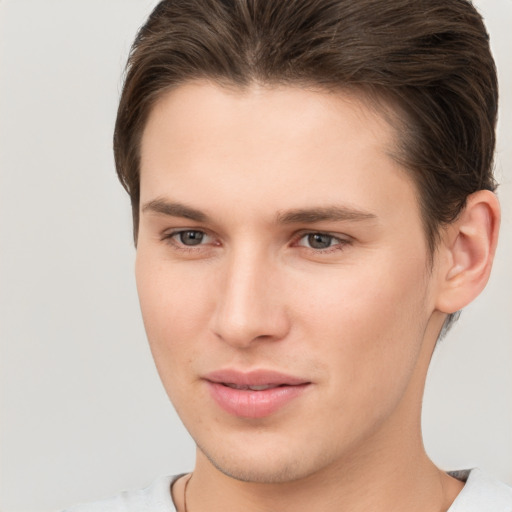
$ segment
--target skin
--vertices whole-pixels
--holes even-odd
[[[226,89],[205,81],[185,84],[163,96],[154,106],[143,134],[141,149],[141,204],[136,266],[137,285],[148,339],[164,387],[198,447],[196,466],[187,490],[188,511],[247,510],[338,510],[446,510],[463,485],[437,469],[426,456],[421,439],[421,401],[429,361],[446,314],[459,309],[451,273],[477,260],[457,230],[447,230],[444,244],[431,268],[413,181],[391,156],[396,134],[377,112],[354,94],[321,92],[297,88],[253,86],[244,90]],[[270,369],[306,379],[312,385],[299,397],[268,417],[253,419],[230,416],[212,400],[203,377],[212,371],[227,367],[245,370]],[[308,219],[294,212],[329,207],[343,209],[345,218]],[[172,488],[178,508],[183,509],[184,479]],[[326,248],[311,247],[313,233],[322,233]],[[481,209],[484,224],[491,200],[485,195]],[[190,237],[203,237],[198,245],[188,246]],[[460,259],[454,249],[467,250]]]

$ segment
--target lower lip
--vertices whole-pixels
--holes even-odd
[[[309,385],[307,383],[299,385],[282,386],[259,391],[234,389],[216,382],[207,381],[210,392],[214,400],[222,409],[231,414],[236,416],[248,418],[262,418],[270,415],[279,410],[295,398],[301,395]]]

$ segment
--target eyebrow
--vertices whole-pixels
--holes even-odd
[[[180,217],[199,222],[204,222],[208,220],[208,216],[206,214],[199,210],[192,208],[181,203],[173,202],[169,202],[163,199],[155,199],[144,204],[142,208],[142,213],[149,212],[176,217]]]
[[[303,223],[310,224],[323,221],[361,221],[374,219],[378,218],[375,214],[348,207],[336,206],[329,206],[325,207],[320,207],[293,209],[279,212],[276,217],[277,224],[288,224]],[[178,202],[171,202],[160,198],[149,201],[142,206],[142,212],[148,212],[170,216],[184,218],[198,222],[205,222],[209,221],[208,215],[201,211]]]
[[[277,216],[278,223],[286,224],[299,223],[314,223],[324,221],[362,221],[378,218],[375,214],[351,208],[335,206],[330,206],[326,207],[320,207],[304,209],[295,209],[280,213]]]

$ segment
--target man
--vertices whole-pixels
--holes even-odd
[[[503,511],[512,509],[512,490],[477,471],[447,475],[430,461],[423,448],[420,421],[422,396],[428,365],[438,337],[487,283],[497,242],[500,215],[492,172],[497,104],[496,74],[483,21],[470,3],[462,0],[186,0],[161,1],[139,33],[131,53],[116,126],[115,153],[118,173],[132,200],[137,261],[136,276],[143,316],[152,352],[166,391],[197,446],[196,467],[191,474],[159,479],[151,488],[88,506],[84,510],[273,511],[334,510]]]

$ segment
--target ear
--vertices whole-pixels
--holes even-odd
[[[500,209],[498,200],[494,193],[486,190],[481,190],[470,195],[467,199],[465,208],[454,222],[447,226],[442,235],[442,239],[439,244],[438,259],[439,285],[436,304],[436,309],[444,313],[450,314],[460,310],[476,298],[483,289],[488,281],[497,244],[500,220]]]

